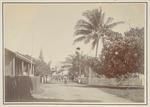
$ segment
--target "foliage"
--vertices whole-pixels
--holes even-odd
[[[112,37],[117,37],[117,40],[113,38],[109,40],[105,43],[105,48],[103,48],[102,53],[100,58],[101,62],[101,66],[100,64],[98,65],[102,67],[95,72],[101,73],[108,77],[116,77],[118,78],[123,75],[126,76],[124,75],[137,72],[139,73],[143,73],[144,71],[144,28],[138,29],[140,28],[133,28],[129,30],[131,31],[126,32],[124,37],[120,35],[120,37],[118,34],[118,37],[116,36],[110,36]]]
[[[35,67],[36,67],[35,70],[36,68],[36,73],[34,74],[39,75],[49,75],[50,73],[50,68],[47,63],[44,62],[39,60],[36,60]]]
[[[69,71],[69,75],[72,76],[74,77],[72,78],[75,78],[79,76],[80,75],[83,75],[87,77],[88,75],[88,69],[87,71],[88,65],[89,67],[92,63],[93,58],[92,60],[92,58],[86,55],[78,54],[72,54],[74,55],[69,55],[63,63],[65,68],[66,67],[67,67]],[[80,73],[81,71],[81,74]]]
[[[92,48],[93,50],[96,46],[96,58],[97,56],[99,41],[99,39],[102,39],[104,42],[104,37],[107,36],[107,32],[111,30],[114,27],[119,24],[124,23],[121,21],[117,22],[113,22],[114,19],[112,17],[108,17],[105,22],[105,14],[102,10],[101,8],[97,9],[89,10],[85,11],[82,15],[87,19],[80,19],[77,23],[75,27],[76,31],[75,30],[75,35],[80,36],[78,37],[74,40],[74,43],[81,41],[84,41],[84,43],[88,43],[92,41]]]
[[[49,60],[48,64],[44,61],[43,56],[43,54],[42,49],[40,52],[39,59],[36,59],[35,62],[35,69],[36,73],[34,74],[39,75],[49,75],[51,73],[50,70],[50,66],[51,62]]]
[[[40,52],[39,59],[42,61],[44,61],[43,52],[41,49]]]
[[[131,28],[129,32],[125,32],[125,39],[126,41],[130,46],[131,47],[135,50],[135,54],[137,57],[138,68],[137,71],[141,73],[144,73],[144,26],[143,28],[139,29],[141,28]]]
[[[79,71],[79,68],[77,62],[77,57],[74,55],[68,55],[63,63],[63,67],[68,69],[69,70],[69,74],[70,78],[74,79],[74,78],[78,76],[77,72],[78,73],[77,71]]]

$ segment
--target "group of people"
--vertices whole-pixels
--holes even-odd
[[[66,84],[69,80],[67,76],[53,76],[51,79],[51,81],[54,81],[58,83],[65,83]]]
[[[40,82],[42,83],[46,83],[50,82],[50,77],[47,75],[44,75],[40,76]]]
[[[62,76],[58,75],[56,76],[41,76],[41,83],[66,83],[64,84],[68,83],[69,80],[67,76]]]

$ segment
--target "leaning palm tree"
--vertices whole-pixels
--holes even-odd
[[[105,14],[100,7],[99,9],[98,9],[89,10],[85,11],[82,15],[87,19],[80,19],[77,23],[75,27],[76,31],[75,29],[75,35],[77,36],[75,40],[74,39],[74,43],[81,41],[84,41],[85,44],[91,42],[92,40],[92,49],[95,49],[96,47],[96,51],[95,56],[97,57],[99,42],[100,39],[102,39],[103,43],[104,46],[104,37],[108,35],[106,34],[114,27],[119,24],[124,23],[121,21],[117,22],[113,22],[114,19],[112,17],[108,17],[106,21],[105,20]]]

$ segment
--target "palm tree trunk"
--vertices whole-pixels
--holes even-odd
[[[105,45],[105,41],[103,36],[102,38],[102,44],[103,48],[102,46],[103,49]]]
[[[88,67],[88,73],[89,71],[88,80],[88,84],[91,85],[92,81],[92,74],[91,67]]]
[[[96,50],[95,57],[97,57],[99,44],[99,38],[96,45]]]

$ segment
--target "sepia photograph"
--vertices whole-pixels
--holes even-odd
[[[146,104],[147,100],[147,71],[146,67],[147,63],[146,59],[147,51],[146,47],[147,47],[147,3],[145,2],[3,2],[2,7],[3,11],[2,16],[3,26],[3,99],[4,104],[48,104],[46,105],[57,104],[120,104],[124,105],[129,104]]]

